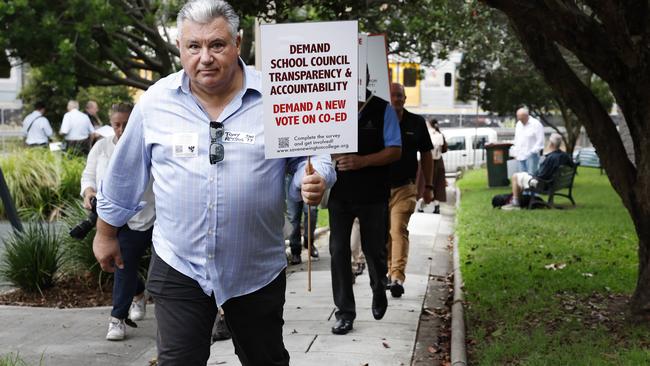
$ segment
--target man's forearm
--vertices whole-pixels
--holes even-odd
[[[421,153],[421,167],[423,175],[425,179],[425,185],[432,185],[433,179],[433,159],[431,151],[426,151],[428,152]]]
[[[98,236],[107,237],[113,237],[111,238],[117,237],[118,228],[107,223],[105,221],[98,217],[97,219],[96,228],[96,232]]]
[[[394,147],[386,147],[381,151],[363,156],[365,161],[364,166],[380,166],[387,165],[391,163],[400,159],[401,155],[401,147]]]

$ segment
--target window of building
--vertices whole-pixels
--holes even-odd
[[[452,74],[450,73],[445,73],[444,76],[444,83],[445,87],[451,87],[452,85]]]
[[[465,137],[463,136],[459,136],[455,137],[452,137],[446,140],[446,141],[448,145],[448,151],[463,150],[465,150]]]
[[[403,72],[403,82],[405,87],[415,87],[417,84],[417,69],[413,68],[405,68]]]

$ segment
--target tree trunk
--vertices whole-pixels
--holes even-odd
[[[650,53],[647,48],[645,23],[639,21],[648,16],[647,2],[636,2],[621,11],[627,15],[622,18],[617,14],[599,13],[600,24],[571,6],[552,6],[553,1],[537,2],[523,2],[511,0],[484,0],[487,4],[504,12],[508,17],[527,54],[542,74],[547,82],[583,124],[599,155],[602,164],[614,189],[621,198],[633,221],[639,240],[639,270],[637,284],[631,303],[632,314],[648,317],[650,313]],[[557,43],[574,53],[581,62],[608,83],[627,121],[634,142],[636,166],[629,161],[619,134],[614,123],[590,89],[581,81],[562,56]]]
[[[637,224],[637,231],[639,238],[638,258],[639,256],[638,277],[636,287],[633,295],[631,299],[630,304],[634,314],[644,318],[644,320],[650,320],[650,231],[650,213],[646,213],[640,221],[644,221]]]

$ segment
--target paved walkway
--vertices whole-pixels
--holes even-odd
[[[419,321],[430,275],[445,276],[449,270],[449,253],[447,249],[447,236],[452,233],[453,219],[453,206],[443,206],[443,215],[417,213],[413,215],[409,226],[411,243],[404,297],[397,299],[389,298],[389,308],[383,320],[375,321],[371,314],[371,294],[367,272],[358,278],[354,288],[357,304],[357,317],[353,331],[344,336],[333,335],[329,330],[335,321],[333,314],[335,309],[332,301],[329,254],[327,249],[328,235],[324,235],[316,241],[322,255],[320,261],[313,263],[312,292],[307,292],[306,264],[288,267],[287,294],[285,313],[284,341],[291,355],[292,365],[325,365],[376,366],[411,365]],[[17,352],[31,364],[37,364],[42,356],[44,365],[147,365],[156,356],[155,341],[156,330],[152,306],[149,307],[146,319],[138,323],[139,329],[128,328],[128,340],[121,342],[109,342],[104,340],[110,309],[106,307],[83,309],[52,309],[0,306],[1,329],[0,334],[0,353]],[[209,365],[239,365],[230,340],[212,345]]]

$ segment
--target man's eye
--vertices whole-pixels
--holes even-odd
[[[211,46],[211,47],[213,50],[221,52],[219,51],[221,51],[225,48],[225,44],[221,43],[216,43]]]

